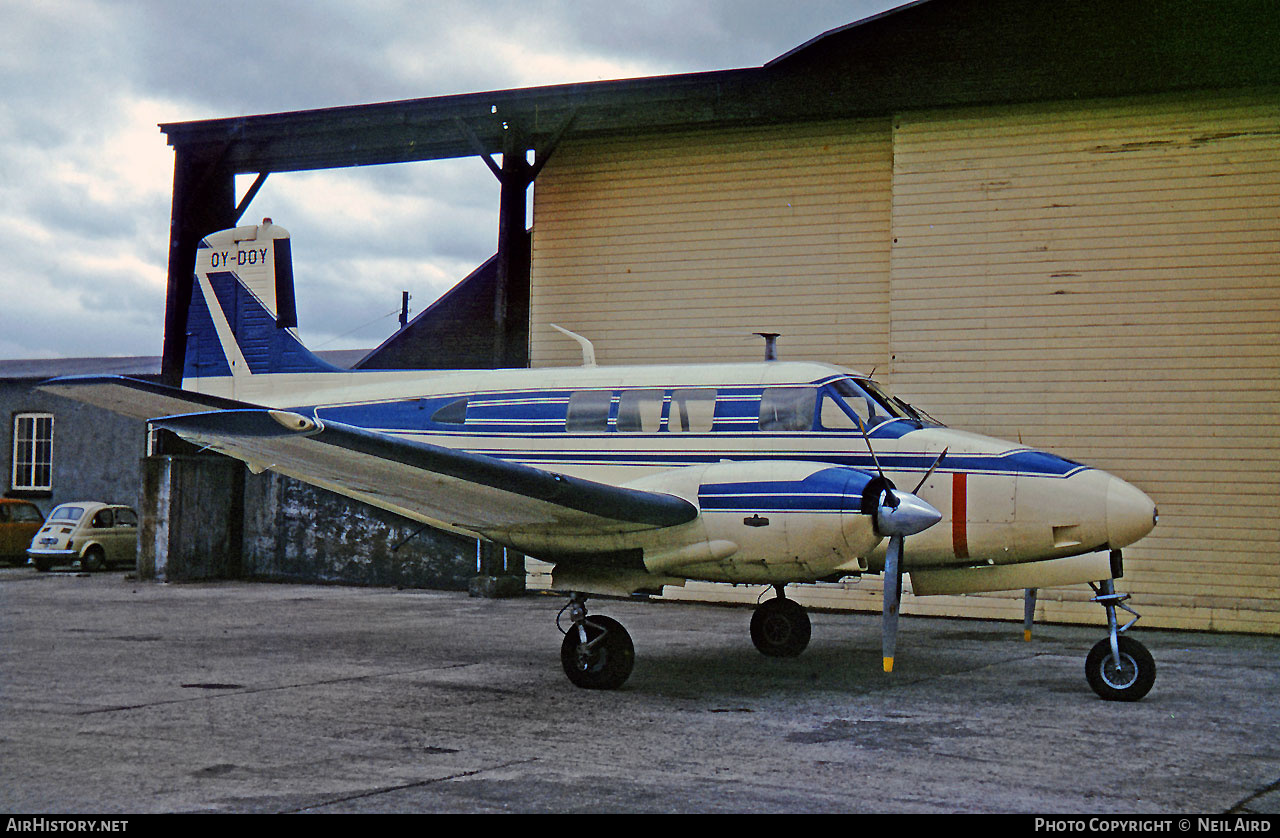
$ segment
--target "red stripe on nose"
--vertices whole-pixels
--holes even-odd
[[[953,537],[953,550],[956,557],[963,559],[969,558],[967,538],[967,476],[963,473],[953,473],[952,486],[952,508],[951,513]]]

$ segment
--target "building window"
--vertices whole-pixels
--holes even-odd
[[[43,413],[16,414],[14,420],[12,473],[11,488],[16,491],[52,491],[53,414]]]

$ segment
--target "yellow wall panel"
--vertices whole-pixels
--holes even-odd
[[[1280,160],[1280,98],[1273,90],[907,114],[896,118],[892,277],[892,371],[894,388],[949,423],[1042,447],[1116,472],[1145,489],[1160,505],[1161,524],[1151,536],[1128,550],[1125,588],[1142,611],[1145,600],[1181,593],[1190,608],[1161,608],[1157,624],[1279,631],[1280,608],[1259,608],[1255,603],[1280,603],[1280,489],[1273,477],[1280,458]]]
[[[1126,553],[1125,589],[1150,625],[1280,633],[1280,330],[1280,90],[1214,92],[906,113],[887,119],[568,141],[557,151],[535,185],[530,355],[536,366],[577,364],[578,347],[548,327],[554,322],[592,338],[601,363],[717,361],[760,358],[758,331],[780,331],[782,357],[824,360],[876,372],[899,393],[949,424],[1040,447],[1113,471],[1148,491],[1161,507],[1161,526]],[[1021,598],[1016,593],[908,599],[903,613],[1021,620]],[[800,586],[794,597],[813,607],[879,610],[879,578],[853,584]],[[1042,592],[1037,614],[1045,621],[1101,623],[1103,614],[1085,589]],[[763,589],[692,583],[668,596],[754,602]]]
[[[679,362],[757,360],[764,346],[753,332],[781,332],[780,353],[790,359],[821,359],[868,369],[888,364],[889,193],[892,171],[888,119],[565,143],[551,159],[535,187],[530,354],[535,366],[574,364],[579,358],[577,346],[549,328],[552,322],[591,338],[601,363]]]

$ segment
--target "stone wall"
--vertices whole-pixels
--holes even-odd
[[[271,472],[245,477],[243,574],[252,578],[459,590],[467,590],[469,582],[477,573],[477,541],[424,527],[421,523]]]

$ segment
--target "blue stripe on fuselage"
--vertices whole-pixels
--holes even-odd
[[[705,512],[780,512],[837,513],[847,510],[856,511],[859,503],[850,503],[848,497],[859,498],[872,476],[862,471],[845,468],[828,468],[814,473],[803,480],[767,481],[756,481],[702,485],[699,490],[699,506]]]
[[[641,466],[670,468],[717,463],[723,461],[767,460],[824,463],[874,471],[877,465],[869,454],[856,452],[780,450],[760,451],[721,448],[690,451],[604,451],[597,449],[538,451],[525,448],[482,448],[469,445],[466,449],[491,456],[550,467],[571,465],[590,466]],[[1013,476],[1018,475],[1067,478],[1090,467],[1030,448],[998,454],[948,454],[936,470],[940,473],[957,472]],[[880,466],[889,471],[924,472],[934,464],[938,455],[931,453],[897,453],[876,451]],[[723,436],[714,442],[723,443]]]
[[[714,463],[724,460],[795,460],[827,463],[870,471],[877,468],[858,431],[768,432],[754,428],[761,389],[725,388],[719,391],[714,429],[708,433],[638,433],[610,430],[586,434],[565,432],[563,424],[571,390],[447,394],[420,398],[296,409],[304,414],[314,410],[318,418],[411,438],[450,437],[467,451],[549,468],[576,466],[625,466],[664,469]],[[1024,448],[997,453],[949,453],[938,467],[938,471],[1066,478],[1089,467],[1045,452]],[[876,450],[881,466],[889,471],[924,472],[934,464],[936,453]],[[872,440],[899,440],[926,426],[914,420],[896,419],[882,423],[869,433]],[[431,421],[439,410],[462,399],[468,399],[465,425]],[[845,440],[844,451],[816,450],[804,442]],[[758,443],[762,439],[772,440],[770,451],[758,451],[739,446]],[[666,450],[645,450],[639,446],[660,442]],[[539,449],[543,442],[555,442],[554,449]],[[563,448],[565,441],[573,441],[583,447]],[[616,393],[627,388],[595,388]]]
[[[498,435],[523,436],[552,435],[563,439],[567,406],[573,390],[491,394],[455,394],[344,405],[300,406],[291,409],[303,412],[318,410],[320,417],[360,427],[394,428],[406,431],[462,433],[481,436]],[[711,434],[748,433],[754,438],[773,436],[783,439],[861,435],[856,431],[758,431],[760,390],[744,391],[745,395],[728,395],[722,390],[718,395]],[[923,427],[922,422],[906,419],[892,419],[872,428],[869,435],[874,439],[898,439]],[[456,424],[431,422],[437,410],[462,399],[467,399],[465,430]],[[618,431],[612,421],[599,434],[620,434],[630,438],[643,438],[652,434]],[[691,438],[698,435],[686,432],[661,431],[658,435]]]

